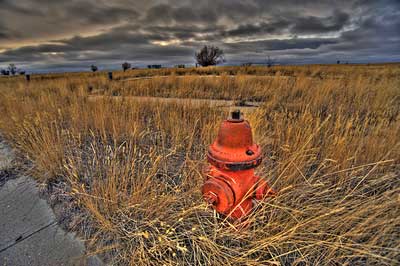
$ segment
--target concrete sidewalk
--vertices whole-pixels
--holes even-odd
[[[12,166],[12,153],[8,146],[3,143],[0,138],[0,180],[6,181],[0,188],[0,266],[8,265],[12,266],[27,265],[37,266],[58,265],[104,265],[97,256],[85,257],[85,246],[83,242],[77,238],[74,234],[66,232],[58,226],[54,213],[45,200],[39,198],[39,194],[37,184],[31,177],[23,176],[16,176],[5,178],[5,174],[9,175],[13,171],[8,171]]]
[[[130,101],[137,103],[170,104],[183,105],[188,104],[194,107],[198,107],[207,106],[211,107],[220,108],[231,112],[235,110],[240,109],[242,113],[246,115],[251,113],[255,111],[259,107],[264,103],[262,102],[246,101],[242,103],[244,105],[237,105],[237,102],[232,100],[203,99],[197,98],[187,98],[165,97],[139,96],[116,96],[94,95],[90,95],[87,100],[94,102],[106,99],[106,100],[121,101]]]

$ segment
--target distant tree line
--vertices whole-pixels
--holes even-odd
[[[125,61],[122,65],[122,68],[124,72],[132,67],[130,63],[126,62]],[[91,64],[90,69],[92,72],[96,72],[98,71],[98,67],[96,65],[92,65]]]
[[[1,75],[5,75],[6,76],[19,74],[21,75],[25,75],[26,72],[22,70],[17,68],[15,64],[11,64],[5,69],[1,69],[0,71]]]
[[[226,62],[223,50],[216,46],[210,45],[206,45],[197,52],[195,54],[196,68],[198,65],[205,67],[210,66],[214,66]],[[19,70],[14,64],[10,64],[6,69],[1,69],[0,72],[3,75],[16,75],[17,73],[23,75],[25,74],[25,71]],[[269,56],[267,56],[265,63],[269,68],[276,64],[276,61]],[[129,62],[125,62],[121,65],[124,72],[130,69],[135,69]],[[157,69],[163,66],[159,64],[154,64],[146,66],[150,69]],[[93,72],[97,72],[99,69],[96,65],[92,64],[89,69]],[[185,64],[179,64],[174,67],[181,68],[185,68]],[[250,62],[242,64],[245,66],[250,66],[253,64]],[[337,64],[341,63],[338,59]]]
[[[196,66],[203,66],[201,67],[214,66],[226,62],[223,50],[216,46],[210,45],[205,45],[197,52],[195,52],[194,59],[195,57]],[[0,74],[7,76],[19,74],[24,76],[26,72],[17,68],[15,64],[10,64],[6,69],[0,69]],[[254,64],[261,64],[271,67],[277,64],[276,60],[267,55],[265,61],[261,63],[257,63],[247,62],[241,65],[245,67],[248,67]],[[124,72],[130,69],[137,69],[134,67],[132,67],[131,63],[125,61],[121,66]],[[152,69],[157,69],[162,68],[162,65],[158,64],[147,65],[147,68]],[[93,72],[97,72],[99,69],[96,65],[92,64],[89,69]],[[336,64],[349,64],[348,60],[344,62],[340,60],[336,60]],[[185,68],[185,64],[177,64],[174,68]]]

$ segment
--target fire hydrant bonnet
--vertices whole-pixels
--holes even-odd
[[[209,148],[207,155],[208,161],[215,166],[229,170],[242,170],[254,168],[260,164],[262,160],[261,150],[259,145],[253,143],[251,128],[248,121],[241,119],[229,119],[222,122],[220,128],[217,138]]]

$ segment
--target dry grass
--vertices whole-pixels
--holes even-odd
[[[136,70],[114,75],[120,80],[135,76],[171,76],[144,80],[108,82],[103,74],[78,74],[63,76],[34,77],[29,85],[20,78],[2,79],[0,83],[0,130],[34,165],[33,174],[51,189],[60,188],[72,214],[66,225],[84,234],[93,252],[105,252],[113,265],[392,265],[400,263],[400,68],[397,64],[371,66],[339,66],[220,68],[169,70]],[[220,121],[227,116],[227,110],[210,105],[151,103],[142,104],[126,100],[117,101],[107,98],[96,101],[89,101],[89,94],[112,95],[133,95],[266,101],[264,105],[247,116],[253,128],[256,141],[262,146],[266,159],[257,172],[266,177],[280,193],[276,198],[261,202],[251,217],[252,225],[244,230],[210,210],[201,199],[200,190],[205,150],[214,137]],[[221,76],[199,78],[199,74]]]

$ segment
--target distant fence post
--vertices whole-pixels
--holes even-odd
[[[108,72],[108,77],[110,81],[113,80],[113,73],[112,72]]]
[[[30,74],[26,74],[28,75],[25,75],[27,83],[28,81],[29,83],[31,79]]]

